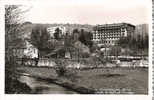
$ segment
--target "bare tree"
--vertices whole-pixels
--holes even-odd
[[[19,43],[18,40],[22,38],[23,34],[23,33],[22,29],[23,31],[22,24],[23,26],[22,22],[23,24],[23,17],[24,13],[28,11],[30,9],[23,10],[22,7],[24,6],[18,5],[6,5],[5,8],[5,46],[6,56],[6,60],[10,60],[13,55],[11,54],[13,54],[12,51],[13,46],[16,46],[14,45]]]
[[[18,78],[17,77],[16,73],[15,75],[16,69],[15,67],[17,66],[15,62],[15,57],[13,55],[13,49],[11,48],[15,48],[20,42],[18,42],[18,40],[22,40],[23,30],[22,32],[23,26],[22,28],[23,18],[22,14],[23,15],[28,9],[23,11],[22,6],[16,5],[6,5],[5,8],[5,93],[27,93],[31,91],[31,90],[28,86],[24,84],[19,82],[16,78]],[[19,87],[16,87],[17,86]]]

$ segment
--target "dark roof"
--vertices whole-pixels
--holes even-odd
[[[112,23],[114,24],[110,24],[96,25],[94,28],[94,30],[98,28],[113,28],[113,27],[117,28],[130,26],[135,28],[135,26],[131,24],[127,23]]]
[[[51,56],[57,54],[61,49],[62,51],[63,47],[59,47],[61,48],[58,48],[54,50],[50,53],[44,56],[47,56],[45,57]]]

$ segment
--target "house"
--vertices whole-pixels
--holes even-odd
[[[26,45],[26,49],[24,49],[24,55],[29,58],[38,58],[38,49],[31,44],[30,42],[26,41],[25,40]]]
[[[12,49],[13,53],[13,57],[14,56],[18,58],[38,58],[38,49],[33,46],[28,40],[20,40],[20,42],[18,42],[15,46],[14,45]]]

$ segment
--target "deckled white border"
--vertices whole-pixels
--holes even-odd
[[[149,95],[55,95],[51,94],[45,95],[47,94],[37,95],[22,95],[18,94],[8,95],[4,94],[4,76],[5,78],[4,71],[5,67],[4,66],[4,51],[4,38],[5,34],[4,27],[4,5],[6,4],[25,5],[38,4],[39,7],[39,4],[48,5],[54,5],[58,4],[65,5],[63,4],[70,5],[68,4],[82,5],[82,4],[84,5],[88,3],[88,4],[95,5],[95,4],[99,5],[101,4],[101,0],[1,0],[0,3],[0,100],[33,100],[31,99],[40,100],[78,100],[152,100],[152,53],[153,55],[152,50],[153,46],[152,45],[152,0],[145,0],[149,2],[147,2],[147,6],[149,9],[148,15],[149,15],[149,53]]]

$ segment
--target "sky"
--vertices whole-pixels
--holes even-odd
[[[94,25],[99,24],[105,24],[116,23],[125,22],[130,23],[135,25],[139,24],[148,23],[148,7],[147,2],[149,0],[100,0],[94,0],[90,2],[91,1],[86,0],[80,1],[82,0],[77,0],[77,2],[71,1],[73,0],[67,0],[73,2],[53,2],[46,4],[34,4],[31,9],[26,15],[25,21],[30,21],[33,23],[62,23],[81,24],[90,24]],[[61,0],[63,1],[65,0]]]

